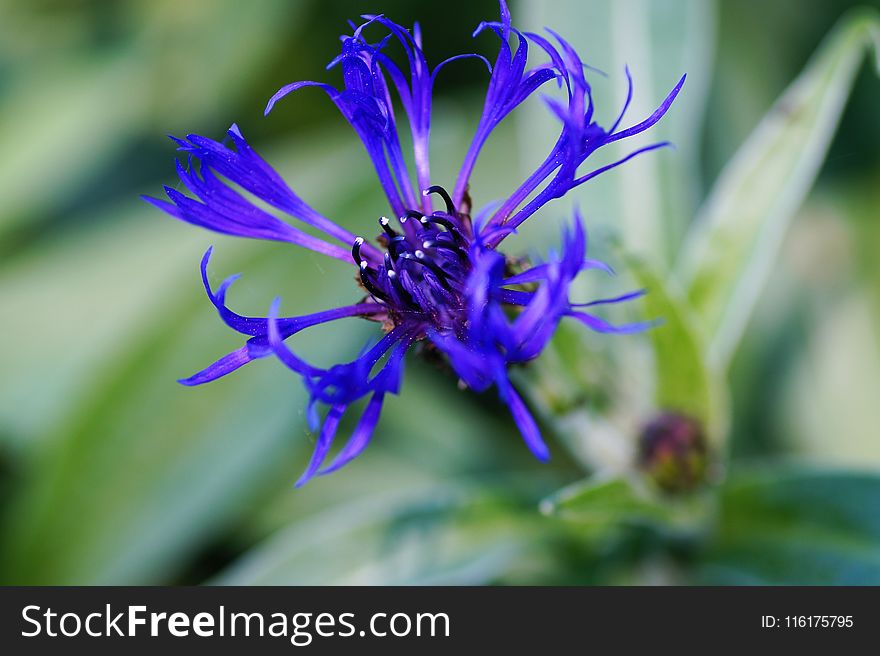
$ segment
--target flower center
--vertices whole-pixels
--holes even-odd
[[[392,225],[392,220],[382,217],[378,222],[383,231],[378,240],[385,248],[382,261],[372,261],[361,253],[365,241],[363,237],[357,237],[352,246],[352,257],[358,266],[362,285],[378,303],[387,306],[389,317],[393,324],[425,322],[442,329],[458,328],[465,319],[464,289],[470,268],[468,256],[468,239],[464,233],[466,223],[463,216],[456,211],[452,202],[445,190],[437,186],[429,188],[426,193],[439,193],[446,203],[446,212],[439,211],[426,215],[415,210],[409,210]]]

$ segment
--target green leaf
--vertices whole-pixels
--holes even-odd
[[[737,346],[759,294],[770,271],[788,223],[810,188],[822,163],[866,49],[873,43],[880,70],[880,19],[874,11],[860,10],[846,15],[832,32],[801,74],[784,93],[722,173],[696,223],[679,261],[678,276],[709,338],[708,351],[710,362],[724,368]]]
[[[782,466],[734,474],[722,490],[718,531],[698,569],[702,581],[711,583],[875,585],[880,583],[880,473],[791,466]]]
[[[602,534],[610,528],[629,522],[638,521],[666,522],[674,516],[671,506],[664,504],[644,490],[637,489],[633,482],[622,478],[614,478],[599,480],[589,478],[568,486],[543,500],[540,507],[543,514],[556,517],[579,525],[596,535]]]
[[[509,574],[541,535],[536,530],[535,514],[532,510],[516,511],[459,485],[418,486],[340,504],[289,526],[255,547],[210,583],[240,585],[396,585],[487,584]]]
[[[206,246],[206,236],[163,220],[151,207],[134,199],[108,208],[106,213],[91,212],[88,218],[94,220],[78,230],[45,236],[39,247],[19,254],[0,271],[0,296],[9,312],[29,319],[7,327],[7,339],[0,342],[0,357],[4,364],[4,376],[0,377],[0,423],[21,448],[33,447],[82,402],[82,395],[90,386],[85,381],[99,372],[155,323],[156,310],[169,300],[170,290],[181,287],[180,280],[187,280],[186,294],[198,295],[197,263],[193,261]],[[156,253],[162,253],[162,267],[155,267]],[[63,317],[63,330],[59,330],[58,317]],[[113,312],[104,310],[112,302]]]
[[[647,292],[644,298],[645,316],[658,319],[659,324],[648,331],[654,357],[654,401],[658,410],[683,413],[701,421],[711,443],[719,446],[724,435],[727,421],[722,411],[722,383],[705,361],[705,353],[701,337],[694,325],[694,318],[681,293],[675,289],[673,282],[665,282],[644,262],[629,257],[628,263],[630,272]]]

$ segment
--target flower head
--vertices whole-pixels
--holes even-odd
[[[431,69],[424,55],[418,25],[411,32],[383,16],[364,16],[364,23],[342,38],[342,52],[328,66],[342,68],[343,88],[312,81],[295,82],[280,89],[268,102],[267,113],[284,97],[307,86],[324,90],[363,143],[388,201],[392,218],[380,217],[376,241],[350,233],[312,208],[252,149],[234,124],[228,133],[231,146],[195,134],[175,141],[189,163],[176,165],[179,178],[191,195],[166,187],[169,200],[145,199],[174,217],[225,234],[293,243],[356,267],[362,300],[350,305],[305,316],[279,317],[277,299],[265,318],[240,316],[226,307],[225,296],[236,275],[213,290],[206,275],[211,249],[202,258],[201,271],[206,292],[225,324],[249,338],[244,345],[181,383],[192,386],[212,381],[256,359],[274,355],[304,380],[310,396],[308,421],[319,434],[311,462],[297,484],[341,467],[362,452],[373,434],[385,397],[399,392],[405,355],[417,342],[442,354],[463,384],[478,392],[494,386],[508,407],[529,448],[542,461],[550,456],[534,419],[508,377],[508,367],[537,358],[562,319],[571,318],[598,332],[633,332],[647,324],[614,326],[592,313],[591,307],[633,299],[642,292],[580,304],[570,302],[568,289],[580,272],[608,267],[586,257],[587,240],[579,215],[563,235],[561,251],[519,272],[498,248],[508,235],[551,200],[640,153],[667,145],[662,142],[641,148],[621,160],[584,173],[580,166],[599,148],[649,129],[666,113],[684,82],[683,76],[653,115],[628,128],[620,129],[629,100],[608,130],[594,121],[591,91],[580,57],[566,41],[551,31],[552,40],[512,28],[508,8],[502,0],[500,21],[480,24],[474,35],[490,30],[498,38],[499,52],[493,64],[484,60],[491,72],[482,115],[451,192],[432,184],[429,154],[432,90],[438,73],[451,61],[472,55],[454,57]],[[557,141],[542,164],[503,200],[472,215],[468,184],[481,150],[496,126],[527,98],[552,79],[565,88],[567,101],[546,100],[562,127]],[[385,335],[353,361],[328,368],[315,367],[290,351],[284,340],[306,328],[354,315],[382,323]],[[365,397],[369,398],[350,439],[329,464],[325,463],[341,419],[351,405]],[[414,179],[404,159],[392,97],[392,88],[407,119],[413,145]],[[251,203],[240,189],[320,233],[320,238]],[[404,50],[409,66],[399,67],[385,52],[394,41]],[[547,56],[545,62],[533,68],[527,67],[530,44]],[[377,43],[365,39],[367,28],[385,33]],[[328,407],[322,422],[318,406]]]

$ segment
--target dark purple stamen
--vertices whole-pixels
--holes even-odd
[[[423,195],[427,196],[431,194],[438,194],[443,199],[447,209],[447,213],[452,216],[456,216],[457,212],[456,208],[448,192],[442,187],[438,185],[432,185],[423,191]]]
[[[467,253],[456,245],[452,244],[444,243],[438,240],[424,240],[421,247],[426,250],[436,249],[450,252],[457,256],[459,260],[463,262],[467,260]]]
[[[372,265],[363,258],[361,251],[365,243],[363,237],[357,237],[352,246],[352,256],[358,264],[363,285],[376,299],[397,313],[436,315],[436,308],[422,306],[426,303],[434,304],[431,294],[456,297],[456,289],[462,289],[470,269],[466,247],[467,242],[455,224],[457,214],[450,217],[437,213],[427,216],[415,210],[406,210],[398,220],[403,227],[409,219],[418,219],[419,225],[413,236],[399,233],[393,229],[389,218],[381,216],[379,223],[384,233],[386,248],[381,266]],[[432,186],[428,191],[449,199],[449,194],[440,186]],[[451,314],[446,312],[447,319],[463,322],[464,316],[453,319]],[[452,303],[453,308],[465,307],[465,302]]]
[[[390,240],[388,244],[388,251],[391,255],[392,258],[397,258],[402,248],[405,248],[407,241],[406,236],[397,236]]]
[[[398,237],[398,233],[394,229],[390,227],[390,220],[386,217],[382,216],[379,221],[381,227],[388,237],[392,239]]]
[[[413,253],[405,253],[401,254],[400,258],[417,263],[429,269],[436,277],[442,286],[449,291],[453,291],[444,271],[435,263],[426,257],[425,253],[421,250],[417,250]]]
[[[354,241],[351,249],[352,257],[356,265],[360,266],[363,260],[360,251],[365,241],[363,237],[358,236]]]
[[[466,241],[461,233],[453,223],[452,221],[436,214],[428,216],[421,216],[420,221],[423,225],[434,224],[442,226],[450,233],[455,240],[457,244],[462,245],[466,244]]]
[[[359,265],[360,278],[364,286],[376,299],[388,302],[390,300],[389,296],[379,289],[375,282],[371,280],[371,275],[372,273],[366,261],[362,260]]]
[[[409,291],[405,288],[399,276],[395,270],[391,269],[387,271],[387,276],[398,295],[406,306],[414,306],[416,303]]]

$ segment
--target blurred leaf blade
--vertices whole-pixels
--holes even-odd
[[[20,155],[0,161],[0,194],[5,199],[0,219],[0,230],[4,231],[46,209],[46,204],[57,200],[62,193],[71,193],[92,173],[122,149],[134,126],[144,120],[148,107],[145,87],[137,86],[125,102],[107,103],[107,99],[123,86],[125,81],[142,73],[137,57],[132,53],[127,57],[107,62],[66,63],[62,70],[47,72],[42,78],[24,81],[2,109],[8,118],[0,125],[0,141],[11,146]],[[53,194],[42,193],[47,185],[53,187]],[[57,111],[62,104],[64,112]]]
[[[711,497],[702,493],[678,497],[665,496],[645,485],[643,481],[631,476],[593,476],[565,487],[543,500],[540,505],[541,512],[546,516],[561,520],[574,531],[579,541],[601,541],[621,534],[621,530],[636,526],[647,527],[663,532],[672,531],[690,533],[700,528],[713,508]]]
[[[875,472],[864,472],[789,465],[736,473],[722,489],[719,530],[699,568],[706,582],[721,583],[844,585],[877,585],[880,581],[880,493],[880,476]]]
[[[867,48],[873,46],[880,71],[880,20],[876,12],[865,10],[852,13],[843,18],[801,74],[776,103],[721,175],[697,221],[679,261],[678,275],[709,337],[708,349],[710,361],[719,366],[725,366],[737,345],[771,266],[788,223],[812,185],[834,133],[857,71]]]
[[[459,483],[415,487],[345,502],[285,528],[248,552],[245,556],[209,583],[240,585],[389,585],[488,584],[505,576],[539,539],[535,511],[519,512]]]
[[[631,482],[623,478],[595,479],[589,478],[564,488],[541,502],[540,510],[543,514],[555,517],[600,531],[624,521],[637,519],[666,520],[670,515],[668,509],[646,495],[637,491]]]
[[[659,411],[681,413],[699,420],[713,442],[718,445],[722,437],[724,421],[719,408],[720,382],[705,360],[701,336],[695,326],[690,311],[681,295],[646,264],[630,257],[628,263],[631,273],[647,292],[643,300],[647,317],[657,320],[658,324],[648,331],[654,357],[654,400]]]

